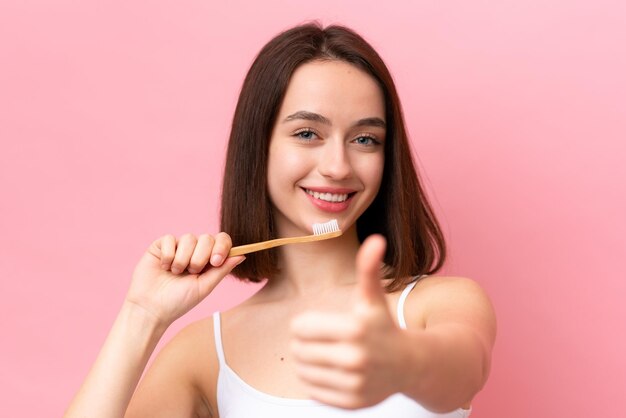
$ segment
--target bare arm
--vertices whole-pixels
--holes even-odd
[[[66,413],[64,417],[123,417],[127,406],[149,358],[166,327],[158,324],[154,317],[141,308],[131,303],[125,302],[117,317],[109,334],[93,366],[86,379]]]
[[[404,334],[408,342],[404,343],[407,368],[404,393],[417,400],[425,407],[437,412],[447,412],[469,403],[485,384],[489,374],[491,362],[491,353],[496,334],[496,323],[494,311],[488,298],[479,285],[469,279],[457,278],[429,278],[415,288],[413,298],[418,298],[426,314],[419,323],[410,320],[418,316],[409,296],[407,307],[408,330]]]
[[[204,299],[213,289],[244,257],[225,258],[231,246],[230,236],[222,233],[214,237],[202,234],[198,239],[189,233],[178,240],[169,234],[153,242],[136,267],[126,299],[97,359],[80,389],[65,414],[65,418],[116,418],[123,417],[148,360],[161,336],[170,324]],[[220,255],[224,261],[208,264],[212,255]]]

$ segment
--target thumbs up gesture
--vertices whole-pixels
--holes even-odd
[[[407,346],[403,332],[392,319],[382,286],[380,270],[385,252],[386,242],[382,235],[369,236],[359,250],[356,261],[357,283],[356,300],[348,313],[305,312],[292,320],[292,338],[291,349],[295,362],[296,372],[306,386],[311,397],[323,403],[347,409],[357,409],[377,404],[392,394],[401,391],[403,373],[406,369],[404,352]]]

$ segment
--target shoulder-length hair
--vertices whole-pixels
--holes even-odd
[[[417,276],[434,273],[443,265],[446,252],[443,234],[421,185],[414,165],[397,92],[389,71],[376,51],[360,36],[350,29],[335,25],[324,28],[317,22],[294,27],[278,35],[263,47],[254,61],[244,81],[234,115],[226,158],[222,192],[221,229],[230,234],[234,246],[276,238],[271,204],[266,187],[269,140],[290,79],[296,68],[305,63],[317,60],[339,60],[352,64],[372,76],[379,84],[384,94],[387,130],[386,134],[384,171],[380,190],[372,204],[357,221],[358,238],[362,242],[369,234],[380,233],[387,238],[385,278],[391,278],[387,291],[395,291]],[[248,254],[246,262],[236,267],[232,273],[238,278],[258,282],[278,272],[276,249]]]

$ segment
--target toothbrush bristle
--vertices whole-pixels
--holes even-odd
[[[339,231],[339,228],[338,221],[335,219],[332,220],[324,223],[316,223],[312,225],[314,235],[319,235],[327,233]]]

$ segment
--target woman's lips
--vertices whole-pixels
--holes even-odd
[[[318,209],[328,212],[337,213],[346,210],[350,205],[351,200],[355,193],[353,190],[347,189],[314,188],[316,189],[301,188],[309,199]]]

